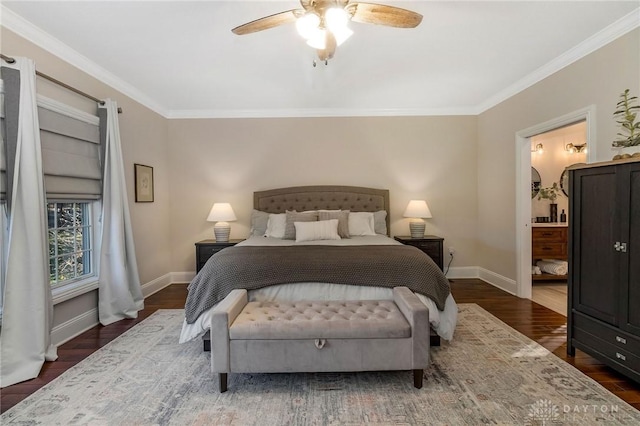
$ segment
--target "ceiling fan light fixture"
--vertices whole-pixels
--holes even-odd
[[[326,29],[319,29],[314,32],[312,36],[307,40],[307,44],[312,47],[319,50],[324,50],[326,47]]]
[[[298,32],[304,39],[308,40],[318,36],[320,22],[321,22],[320,18],[317,14],[313,13],[308,13],[297,19],[296,24],[296,28]]]
[[[355,33],[350,29],[347,27],[343,27],[345,28],[336,31],[332,31],[335,37],[337,45],[339,46],[343,43]]]
[[[343,8],[337,7],[333,7],[326,10],[324,18],[326,28],[333,32],[335,35],[337,31],[342,31],[343,29],[347,29],[347,24],[350,17],[348,13]]]

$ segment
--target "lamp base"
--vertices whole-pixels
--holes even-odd
[[[426,225],[424,221],[425,220],[419,219],[415,220],[411,220],[409,224],[410,230],[411,238],[423,238],[425,234],[425,229]]]
[[[230,234],[230,226],[228,222],[217,222],[214,227],[214,232],[216,242],[228,242]]]

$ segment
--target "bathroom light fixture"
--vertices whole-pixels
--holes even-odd
[[[568,143],[570,144],[565,145],[565,151],[566,151],[572,154],[575,153],[587,152],[587,145],[586,143],[578,145],[574,145],[573,143]]]
[[[422,218],[432,218],[432,216],[428,206],[425,200],[411,200],[408,205],[403,215],[405,217],[411,218],[410,225],[411,238],[420,238],[424,237],[425,231],[425,222]]]
[[[229,242],[230,226],[228,222],[237,220],[234,211],[229,203],[214,203],[208,216],[206,221],[213,222],[217,222],[214,226],[214,232],[216,241],[221,242]]]
[[[542,143],[538,143],[537,145],[536,143],[535,149],[530,152],[535,152],[539,154],[542,154],[544,151],[543,145]]]

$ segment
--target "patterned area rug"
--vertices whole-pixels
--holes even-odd
[[[229,374],[229,392],[217,393],[217,379],[209,371],[209,354],[202,351],[201,341],[177,344],[184,314],[182,310],[161,310],[110,343],[1,416],[0,424],[89,425],[288,425],[359,425],[367,423],[381,425],[399,424],[404,425],[524,425],[579,424],[640,425],[640,413],[595,382],[536,343],[509,327],[475,304],[460,304],[459,322],[453,342],[432,350],[432,367],[425,372],[424,388],[414,389],[411,372],[332,373],[318,374]]]

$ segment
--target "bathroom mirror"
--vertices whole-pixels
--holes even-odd
[[[560,179],[560,185],[561,189],[565,196],[569,197],[569,174],[567,168],[571,167],[572,166],[580,164],[585,164],[583,163],[575,163],[570,165],[565,168],[561,174]]]
[[[539,173],[533,166],[531,169],[531,199],[535,198],[539,191],[541,186],[541,178]]]
[[[569,180],[568,182],[569,177],[567,169],[566,169],[561,173],[560,180],[560,185],[561,189],[565,196],[569,197]]]

